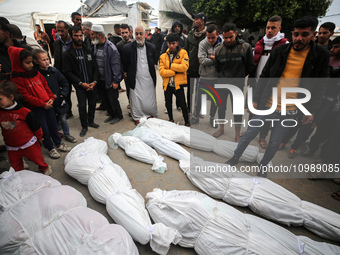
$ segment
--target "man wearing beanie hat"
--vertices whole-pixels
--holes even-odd
[[[187,85],[187,71],[189,67],[189,58],[187,53],[185,49],[180,48],[178,43],[179,37],[177,33],[170,33],[166,38],[168,49],[165,53],[160,56],[160,61],[159,72],[163,80],[163,84],[166,103],[166,107],[168,112],[169,117],[169,121],[174,122],[172,111],[172,99],[173,93],[176,97],[177,102],[182,110],[183,117],[185,121],[185,126],[190,126],[188,118],[188,113],[186,104],[185,99],[183,85]]]
[[[102,99],[107,111],[110,116],[103,122],[114,124],[118,122],[123,119],[122,111],[120,105],[118,98],[119,94],[118,88],[121,80],[121,64],[120,55],[115,45],[106,38],[104,29],[102,25],[93,25],[91,29],[91,39],[94,46],[94,54],[98,67],[99,71],[98,88],[101,92]]]

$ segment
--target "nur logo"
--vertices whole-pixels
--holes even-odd
[[[201,96],[202,100],[202,106],[201,113],[204,115],[208,114],[207,113],[207,93],[211,98],[217,108],[218,104],[219,101],[219,106],[222,106],[222,102],[220,96],[215,89],[211,86],[205,83],[199,82],[200,90],[204,91],[206,94],[202,94]],[[218,103],[216,100],[217,99],[218,99]],[[202,87],[203,85],[203,89]],[[216,97],[216,99],[214,98]]]

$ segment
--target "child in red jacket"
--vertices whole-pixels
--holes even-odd
[[[15,100],[17,93],[17,89],[14,83],[10,81],[5,81],[0,84],[0,123],[2,132],[8,153],[10,164],[15,171],[19,171],[24,169],[23,158],[24,156],[39,166],[39,170],[49,176],[52,172],[51,168],[44,160],[39,142],[43,140],[42,135],[42,130],[37,119],[30,110],[17,104]]]
[[[17,87],[18,91],[23,97],[27,108],[31,109],[39,121],[43,131],[43,139],[44,146],[48,149],[50,157],[55,159],[60,157],[59,151],[66,152],[72,149],[61,142],[61,138],[58,132],[58,126],[53,108],[53,104],[55,97],[48,85],[46,80],[38,71],[33,68],[33,59],[31,53],[24,49],[11,46],[8,50],[12,66],[11,79]],[[53,143],[56,145],[57,149],[55,149]]]

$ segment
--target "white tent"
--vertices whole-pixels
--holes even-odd
[[[71,13],[77,10],[80,6],[80,0],[36,0],[32,1],[22,0],[0,0],[0,15],[8,19],[10,23],[17,25],[21,30],[24,35],[28,36],[33,37],[34,28],[34,24],[41,24],[41,19],[45,23],[54,23],[58,20],[64,20],[67,22],[71,22]]]
[[[173,21],[174,20],[166,16],[166,12],[172,12],[185,15],[189,18],[192,19],[191,15],[189,14],[185,8],[182,3],[182,0],[159,0],[159,12],[158,16],[159,24],[158,26],[162,29],[170,29]]]

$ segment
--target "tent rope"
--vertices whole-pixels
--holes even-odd
[[[104,0],[103,3],[98,6],[93,12],[86,16],[86,18],[90,17],[100,9],[108,0]]]

